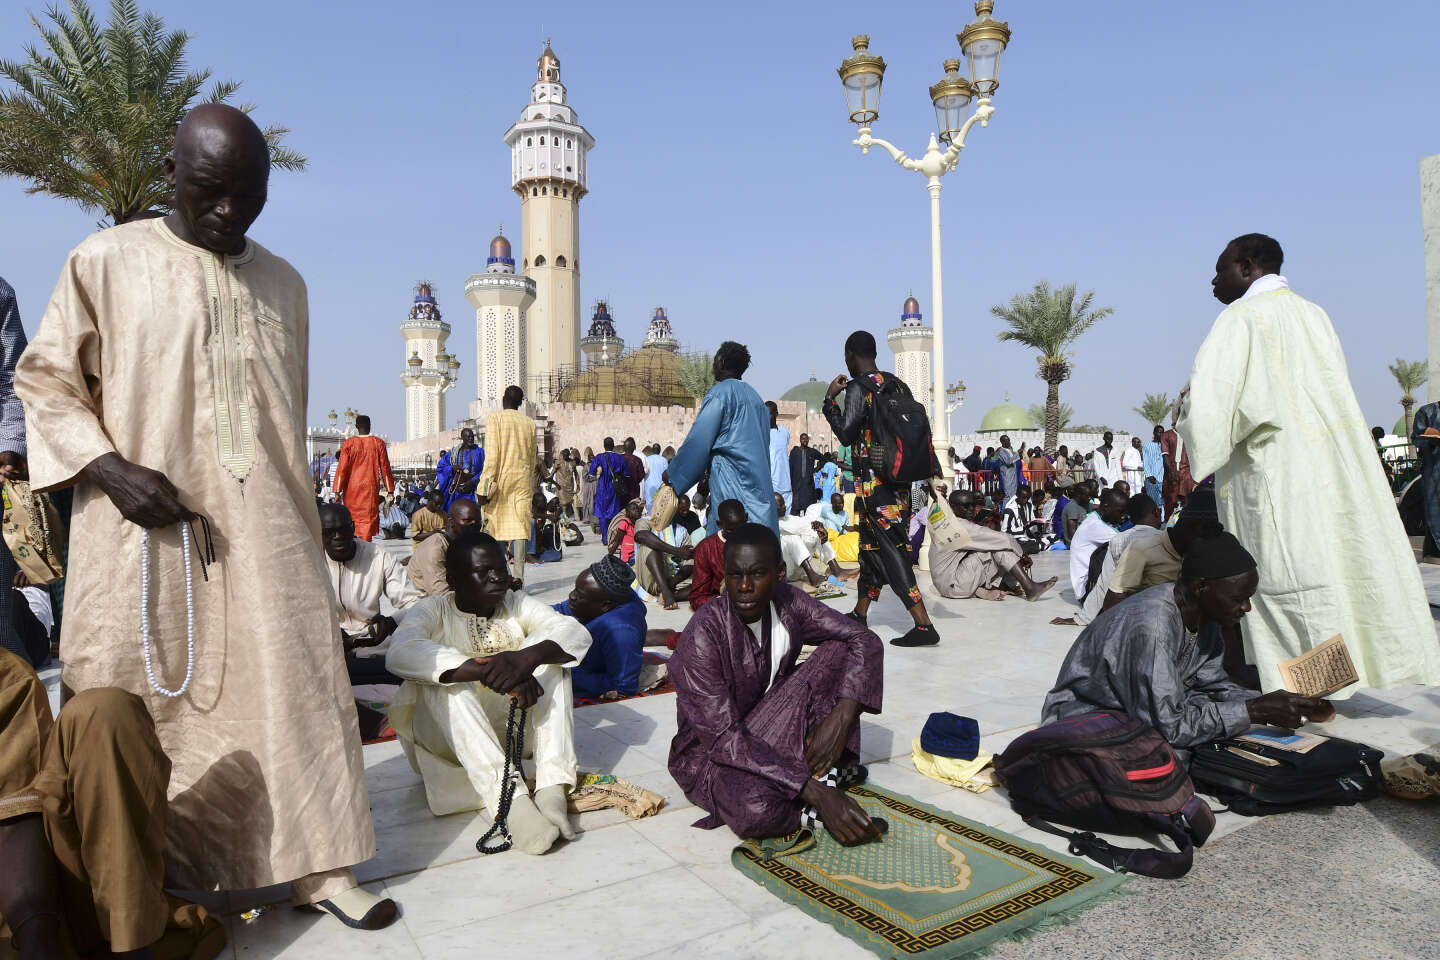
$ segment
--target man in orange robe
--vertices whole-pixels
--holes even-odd
[[[371,541],[379,530],[378,491],[382,484],[387,493],[393,491],[395,484],[388,458],[384,441],[370,435],[370,417],[362,414],[355,417],[357,435],[346,439],[339,452],[334,488],[351,514],[354,523],[356,538]]]

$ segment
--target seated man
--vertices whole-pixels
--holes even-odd
[[[224,927],[201,908],[167,897],[163,889],[167,795],[171,766],[157,738],[153,721],[141,698],[117,688],[91,688],[72,696],[54,721],[45,686],[21,657],[0,649],[0,865],[0,928],[22,960],[56,960],[63,957],[154,956],[149,948],[163,940],[167,955],[208,960],[219,955],[226,943]],[[0,935],[0,957],[13,955]]]
[[[1127,514],[1132,524],[1130,528],[1114,535],[1105,546],[1095,550],[1090,561],[1091,572],[1089,590],[1073,616],[1051,619],[1051,625],[1087,625],[1101,612],[1109,584],[1120,559],[1133,543],[1150,540],[1160,535],[1160,510],[1147,495],[1141,494],[1130,498],[1127,507]],[[1178,556],[1175,563],[1175,574],[1178,575]],[[1175,577],[1171,576],[1168,582],[1174,582]]]
[[[527,563],[539,564],[557,562],[563,559],[563,550],[560,526],[561,520],[559,499],[549,500],[543,492],[537,492],[532,496],[531,509],[531,533],[527,550]]]
[[[704,522],[692,506],[692,500],[688,495],[680,494],[677,500],[677,508],[673,523],[683,527],[688,531],[693,531],[699,529],[703,530]],[[701,502],[703,510],[703,498],[699,498],[697,493],[697,497]]]
[[[1089,513],[1076,530],[1070,545],[1070,580],[1077,602],[1082,602],[1088,591],[1091,558],[1097,548],[1107,544],[1118,531],[1118,526],[1124,518],[1129,497],[1112,485],[1105,488],[1100,497],[1098,511]]]
[[[409,519],[397,503],[393,496],[387,496],[380,508],[378,518],[380,529],[384,539],[404,539]]]
[[[1101,613],[1076,639],[1043,706],[1042,724],[1102,709],[1118,710],[1157,729],[1188,764],[1188,751],[1199,745],[1243,733],[1253,724],[1272,724],[1294,730],[1310,718],[1324,719],[1333,712],[1326,701],[1281,691],[1260,695],[1228,680],[1223,666],[1224,644],[1221,631],[1235,626],[1250,608],[1250,599],[1259,585],[1255,561],[1229,532],[1192,543],[1183,559],[1178,583],[1156,585]]]
[[[522,582],[512,578],[504,549],[495,539],[473,528],[463,531],[446,551],[445,570],[452,593],[423,599],[407,612],[386,658],[387,669],[406,680],[390,707],[389,717],[412,767],[423,777],[429,809],[437,816],[484,807],[493,816],[497,814],[503,785],[507,717],[512,699],[527,710],[523,742],[533,752],[535,792],[533,800],[520,774],[508,815],[508,828],[517,849],[536,855],[546,852],[560,836],[574,838],[566,810],[566,795],[577,779],[572,717],[573,696],[569,672],[563,665],[578,663],[589,650],[590,637],[583,625],[519,591]]]
[[[821,506],[820,519],[823,524],[830,533],[837,536],[850,532],[858,532],[858,528],[845,508],[845,502],[843,494],[835,493]]]
[[[718,505],[717,532],[708,536],[695,548],[693,576],[689,599],[692,611],[697,612],[709,601],[718,596],[723,588],[724,545],[730,532],[749,521],[742,503],[737,499],[728,499]]]
[[[328,574],[337,605],[347,666],[352,685],[399,684],[400,680],[387,673],[384,667],[384,655],[397,620],[380,612],[382,596],[395,611],[403,610],[420,599],[420,594],[411,582],[404,567],[396,556],[373,543],[357,539],[349,510],[342,505],[328,504],[320,508],[322,540]]]
[[[678,610],[678,602],[689,599],[693,569],[687,562],[692,558],[695,548],[690,545],[689,531],[675,523],[663,532],[653,531],[649,515],[642,515],[632,520],[634,545],[633,567],[639,586],[653,596],[658,596],[664,610]]]
[[[412,539],[417,543],[444,529],[446,514],[444,510],[444,495],[439,489],[431,489],[425,495],[423,505],[413,513],[410,519],[409,533]]]
[[[416,545],[406,571],[413,585],[425,596],[435,596],[449,591],[444,570],[444,555],[450,543],[468,527],[479,526],[481,519],[480,507],[473,501],[458,497],[449,510],[444,528]]]
[[[825,582],[825,577],[816,568],[817,562],[837,583],[844,574],[838,566],[834,549],[829,544],[828,533],[822,523],[791,515],[783,509],[784,497],[775,493],[779,522],[780,540],[787,581],[806,581],[814,588]],[[849,576],[858,576],[859,571],[855,570]]]
[[[632,563],[635,555],[635,538],[636,525],[645,514],[644,500],[636,498],[628,502],[624,510],[613,519],[606,534],[606,545],[608,554],[618,554],[623,562]]]
[[[1131,595],[1159,584],[1176,582],[1187,551],[1200,539],[1214,536],[1224,530],[1218,519],[1218,509],[1213,486],[1203,484],[1192,492],[1190,509],[1183,519],[1167,530],[1161,530],[1161,508],[1143,493],[1132,499],[1132,503],[1142,498],[1150,506],[1142,508],[1143,522],[1157,531],[1155,535],[1132,541],[1118,558],[1111,575],[1105,584],[1101,609],[1109,609]],[[1142,522],[1133,509],[1130,515],[1138,527]],[[1092,595],[1101,588],[1098,584]]]
[[[591,645],[583,660],[570,671],[575,696],[599,698],[611,693],[627,696],[637,694],[647,632],[645,603],[632,590],[634,571],[612,555],[607,555],[580,573],[567,600],[553,606],[558,613],[573,617],[586,627],[591,639]]]
[[[726,823],[741,838],[782,836],[797,830],[812,809],[837,841],[849,846],[879,837],[879,830],[849,795],[819,780],[832,772],[842,779],[859,760],[859,713],[880,711],[884,652],[879,638],[867,628],[781,581],[783,565],[778,538],[768,526],[744,523],[729,534],[725,547],[726,596],[710,603],[689,621],[670,663],[670,675],[676,687],[678,731],[671,744],[669,770],[688,798],[710,814],[694,825],[709,829]],[[818,645],[803,665],[795,662],[804,644]]]
[[[1015,537],[975,524],[973,517],[983,498],[973,490],[961,489],[950,493],[948,502],[955,519],[969,536],[969,541],[960,546],[945,550],[940,549],[932,526],[929,538],[929,564],[933,586],[942,597],[954,599],[978,598],[997,601],[1003,599],[1005,589],[1020,588],[1028,600],[1035,600],[1056,584],[1056,577],[1037,584],[1029,575],[1030,560]]]
[[[1061,537],[1068,547],[1072,546],[1073,537],[1089,513],[1092,501],[1096,495],[1097,485],[1094,480],[1080,480],[1072,486],[1069,501],[1061,510],[1060,529]]]

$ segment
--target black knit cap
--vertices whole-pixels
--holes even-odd
[[[1181,579],[1186,581],[1223,579],[1244,574],[1257,569],[1257,563],[1253,557],[1231,533],[1223,532],[1213,536],[1201,538],[1191,545],[1184,555],[1181,567]]]
[[[631,567],[612,554],[590,565],[589,569],[598,584],[608,595],[617,600],[623,600],[632,595],[631,585],[634,581],[635,575]]]

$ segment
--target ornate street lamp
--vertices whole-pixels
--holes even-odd
[[[851,121],[864,128],[878,119],[878,107],[885,68],[884,59],[868,52],[869,36],[858,35],[851,39],[854,53],[843,61],[838,71],[844,87]]]
[[[928,90],[935,109],[937,121],[937,140],[948,147],[954,138],[959,135],[968,116],[972,92],[971,84],[958,73],[962,61],[948,58],[944,63],[945,74],[941,80]]]
[[[994,20],[991,15],[994,7],[993,0],[977,0],[974,7],[978,17],[957,34],[957,39],[967,60],[970,85],[981,97],[990,98],[998,87],[998,75],[1001,56],[1009,43],[1011,32],[1007,23]]]

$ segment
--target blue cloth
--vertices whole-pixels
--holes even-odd
[[[6,451],[26,455],[25,421],[23,404],[13,389],[14,371],[19,358],[27,346],[27,339],[21,321],[13,288],[0,277],[0,452]],[[5,584],[7,593],[9,580]]]
[[[608,527],[614,516],[620,512],[624,505],[612,489],[612,484],[608,478],[613,476],[619,479],[615,486],[625,490],[625,477],[628,476],[626,463],[623,456],[613,451],[604,451],[595,457],[591,464],[588,475],[597,478],[593,512],[599,524],[602,543],[608,532]]]
[[[822,502],[828,504],[830,497],[836,492],[840,471],[834,462],[828,462],[817,472],[817,484],[820,488]]]
[[[532,518],[531,525],[531,533],[528,545],[527,556],[535,556],[542,563],[556,562],[563,559],[563,553],[557,536],[547,536],[548,543],[543,545],[538,542],[539,522]],[[552,526],[550,530],[558,532],[557,528]]]
[[[1164,475],[1164,466],[1161,445],[1156,441],[1142,443],[1141,447],[1143,472],[1146,478],[1153,478],[1157,481],[1163,481]]]
[[[1062,494],[1057,494],[1056,499],[1056,504],[1053,516],[1053,525],[1055,535],[1064,541],[1064,525],[1063,512],[1066,506],[1071,502],[1069,498]]]
[[[643,648],[646,635],[646,604],[634,595],[629,600],[595,618],[585,625],[592,638],[591,646],[583,660],[571,672],[573,691],[576,696],[596,698],[611,690],[627,696],[638,692],[639,675],[643,664]],[[573,617],[567,600],[553,606],[554,611]]]
[[[472,481],[477,483],[483,470],[484,460],[484,448],[478,445],[471,448],[456,447],[453,451],[442,451],[436,471],[437,486],[445,495],[444,507],[447,511],[454,502],[460,499],[475,500],[475,493],[463,494],[450,492],[450,485],[461,470],[468,470]]]
[[[668,462],[661,454],[651,454],[644,458],[648,471],[645,481],[643,493],[647,511],[652,510],[654,497],[662,485],[662,477],[668,469]]]
[[[785,501],[788,510],[791,504],[792,484],[789,467],[790,430],[786,427],[777,425],[769,430],[769,449],[771,482],[774,492],[781,494]]]
[[[698,483],[707,468],[710,472],[709,484],[711,508],[707,510],[707,532],[717,532],[718,506],[729,498],[739,500],[745,508],[749,521],[769,526],[778,533],[778,521],[770,472],[769,447],[769,411],[756,391],[742,380],[728,379],[716,383],[706,394],[693,426],[669,467],[672,484],[677,491],[686,491]]]
[[[976,720],[947,712],[935,712],[930,715],[923,727],[920,740],[922,749],[932,755],[968,761],[976,759],[979,747],[979,730]]]
[[[845,528],[850,525],[848,512],[844,510],[834,511],[828,500],[821,506],[821,521],[826,528],[839,534],[845,533]]]

